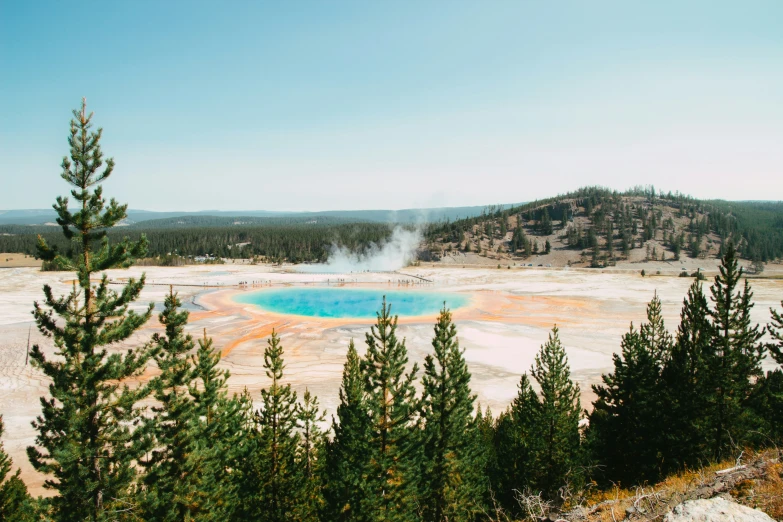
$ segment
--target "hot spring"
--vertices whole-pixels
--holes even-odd
[[[257,306],[262,309],[274,313],[325,318],[374,318],[376,313],[381,307],[384,294],[391,307],[391,313],[402,317],[432,315],[439,313],[445,303],[451,311],[466,305],[469,301],[469,297],[458,293],[419,291],[396,291],[376,289],[336,288],[314,288],[288,287],[278,289],[262,290],[235,297],[238,302]]]

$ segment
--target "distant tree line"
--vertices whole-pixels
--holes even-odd
[[[189,226],[182,228],[146,228],[143,222],[135,227],[123,227],[109,231],[106,236],[114,242],[127,238],[132,241],[138,241],[145,235],[147,244],[147,256],[155,258],[198,256],[211,256],[229,259],[251,259],[257,256],[271,262],[321,262],[327,259],[332,245],[339,245],[360,253],[372,243],[381,243],[392,235],[389,225],[380,223],[296,224]],[[52,227],[42,227],[0,226],[0,252],[10,252],[37,255],[38,235],[64,255],[72,257],[78,256],[81,246],[52,231]]]

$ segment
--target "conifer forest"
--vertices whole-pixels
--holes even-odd
[[[528,371],[520,375],[516,397],[503,412],[482,407],[471,389],[471,372],[450,310],[444,306],[432,327],[431,347],[423,365],[410,364],[405,338],[398,337],[394,302],[379,302],[375,324],[346,347],[337,411],[329,419],[312,393],[296,394],[288,381],[285,345],[274,330],[266,340],[262,369],[271,384],[256,397],[228,392],[229,372],[217,367],[222,353],[207,331],[195,336],[185,332],[190,317],[174,288],[170,290],[157,317],[164,330],[143,342],[130,341],[153,316],[153,307],[131,309],[145,285],[145,278],[131,278],[119,289],[111,287],[104,272],[147,258],[175,254],[232,257],[230,245],[247,242],[253,246],[244,256],[296,262],[326,259],[330,242],[356,247],[387,238],[390,227],[381,224],[331,223],[309,227],[293,222],[246,228],[225,226],[135,230],[119,228],[128,206],[104,194],[102,183],[111,176],[115,163],[101,152],[101,135],[84,104],[73,114],[61,176],[71,195],[55,200],[60,233],[2,236],[3,248],[33,254],[51,268],[76,274],[71,292],[59,296],[48,284],[31,307],[36,326],[56,347],[56,358],[34,345],[29,355],[34,368],[50,382],[33,425],[38,435],[26,453],[33,467],[46,477],[47,496],[32,498],[9,456],[0,449],[0,519],[23,521],[289,521],[426,522],[524,520],[538,515],[529,499],[566,511],[591,491],[651,484],[679,471],[731,458],[744,448],[764,449],[783,442],[783,308],[770,310],[768,324],[753,324],[754,292],[739,259],[773,260],[783,252],[779,223],[768,221],[765,207],[734,207],[641,189],[622,194],[594,188],[512,209],[491,209],[481,217],[431,224],[425,234],[429,250],[466,249],[480,235],[487,241],[513,227],[511,252],[522,256],[537,233],[548,235],[578,207],[595,227],[561,229],[566,241],[577,249],[630,248],[643,236],[663,229],[669,249],[678,253],[716,233],[715,255],[720,257],[719,274],[711,279],[695,278],[682,303],[679,325],[673,329],[663,321],[661,299],[651,294],[645,319],[629,326],[613,356],[613,367],[594,388],[595,403],[582,405],[557,324],[552,326]],[[692,223],[690,232],[673,234],[657,217],[651,201],[674,207]],[[160,370],[151,380],[137,380],[152,364]],[[774,359],[778,368],[762,372],[764,358]],[[639,198],[633,210],[625,198]]]

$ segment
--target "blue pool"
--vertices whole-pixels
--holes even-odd
[[[453,310],[468,304],[469,298],[462,294],[454,293],[419,291],[398,291],[374,289],[334,288],[314,288],[289,287],[285,288],[264,290],[245,294],[236,297],[237,302],[255,305],[267,311],[276,313],[327,318],[374,318],[382,303],[383,295],[392,307],[392,314],[403,316],[416,316],[437,314],[443,306],[444,300],[449,309]]]

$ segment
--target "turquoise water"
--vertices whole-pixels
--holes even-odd
[[[315,288],[287,287],[287,288],[264,290],[242,295],[235,298],[238,302],[252,304],[270,312],[306,316],[328,318],[374,318],[376,313],[381,308],[383,295],[391,306],[392,313],[401,316],[416,316],[437,314],[443,306],[444,300],[449,309],[453,310],[468,304],[468,296],[456,293],[417,291],[398,291],[344,288]]]

